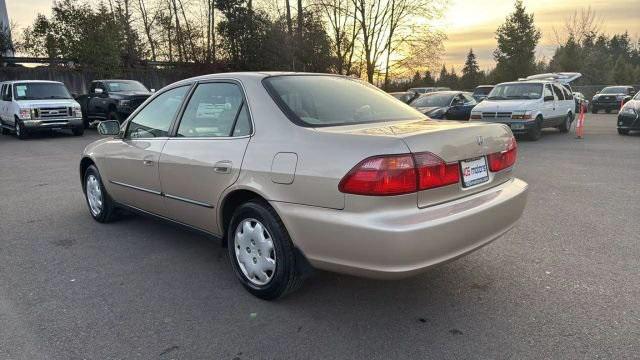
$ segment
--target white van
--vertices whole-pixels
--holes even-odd
[[[568,132],[575,115],[575,103],[569,83],[580,77],[581,73],[554,73],[534,75],[514,82],[497,84],[484,101],[475,106],[471,113],[470,120],[477,121],[497,122],[509,125],[514,134],[526,134],[533,141],[540,139],[542,128],[553,127],[557,128],[562,132]]]
[[[48,131],[62,129],[70,129],[76,137],[84,134],[84,125],[80,105],[75,101],[63,83],[51,81],[27,80],[23,81],[9,81],[0,83],[0,131],[4,134],[14,132],[19,139],[26,139],[30,133],[37,131]]]

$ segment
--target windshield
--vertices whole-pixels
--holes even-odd
[[[294,75],[266,77],[263,82],[272,97],[292,121],[303,126],[327,126],[346,125],[371,122],[380,122],[396,120],[425,119],[425,116],[375,87],[359,80],[336,76]]]
[[[449,94],[428,94],[422,96],[409,104],[414,107],[448,107],[451,103],[453,95]]]
[[[494,88],[492,87],[479,87],[474,90],[473,95],[488,95],[491,91]]]
[[[15,83],[14,88],[15,100],[31,100],[54,99],[71,99],[71,96],[66,87],[60,83]]]
[[[542,97],[543,84],[519,83],[508,83],[506,84],[497,85],[490,93],[488,97],[489,100],[500,100],[523,99],[538,99]]]
[[[108,92],[126,92],[133,91],[144,92],[148,92],[148,90],[145,86],[140,83],[136,81],[110,81],[106,83]]]
[[[626,94],[626,87],[606,87],[608,88],[604,88],[601,92],[601,94]]]

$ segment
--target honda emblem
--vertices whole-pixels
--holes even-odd
[[[480,146],[482,146],[484,143],[484,138],[481,136],[477,136],[476,139],[477,144]]]

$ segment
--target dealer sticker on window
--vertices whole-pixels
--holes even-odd
[[[489,179],[488,169],[485,156],[472,159],[464,160],[460,162],[461,170],[463,177],[463,186],[468,187],[483,183],[488,181]]]

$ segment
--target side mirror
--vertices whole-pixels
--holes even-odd
[[[109,121],[104,121],[100,122],[97,128],[99,134],[102,135],[118,135],[120,131],[120,123],[116,120],[107,120]]]
[[[552,96],[545,96],[544,99],[545,102],[550,101],[554,101],[554,97]]]
[[[98,95],[103,93],[104,91],[104,90],[100,88],[96,88],[95,90],[94,88],[94,93]]]

